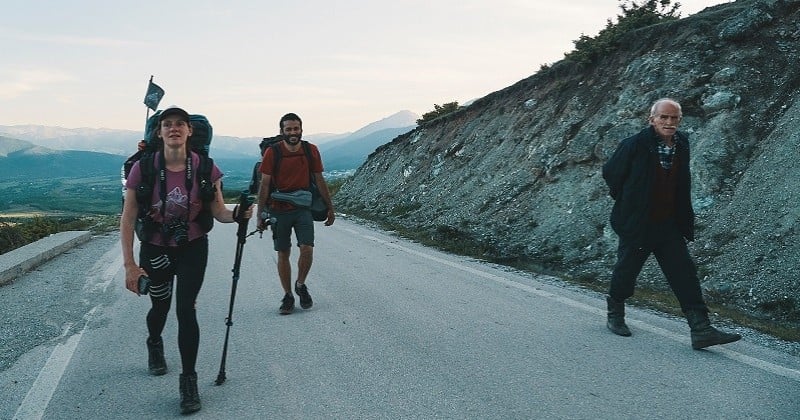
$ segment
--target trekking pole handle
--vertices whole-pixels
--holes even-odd
[[[250,207],[254,202],[254,198],[249,192],[249,190],[245,189],[247,190],[242,190],[240,194],[239,201],[240,208],[244,208],[245,209]]]
[[[238,212],[243,212],[252,206],[255,200],[253,196],[249,194],[249,189],[247,190],[242,190],[240,194],[238,208]],[[239,224],[238,235],[243,240],[246,236],[247,225],[249,220],[241,218],[238,221]]]

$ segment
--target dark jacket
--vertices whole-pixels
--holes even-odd
[[[658,148],[658,139],[651,125],[637,134],[621,141],[614,153],[603,166],[602,174],[609,188],[609,194],[615,200],[610,219],[611,226],[620,238],[624,239],[634,246],[640,246],[644,243],[649,218],[651,193],[656,167],[659,163]],[[676,142],[676,158],[682,163],[676,167],[678,171],[675,214],[677,226],[683,237],[690,241],[694,240],[694,213],[691,202],[690,156],[688,138],[685,133],[678,132]]]

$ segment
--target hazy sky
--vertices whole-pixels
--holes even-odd
[[[0,6],[0,125],[36,124],[74,128],[85,127],[143,130],[147,109],[142,103],[150,75],[167,92],[159,108],[174,104],[209,117],[216,134],[244,137],[270,135],[277,132],[277,121],[285,112],[296,112],[303,118],[305,133],[346,133],[402,110],[410,110],[420,115],[433,109],[433,105],[456,101],[464,103],[508,86],[537,72],[541,65],[560,61],[582,34],[593,36],[620,13],[619,0],[256,0],[66,1],[10,0]],[[684,17],[727,0],[682,0],[680,9]]]

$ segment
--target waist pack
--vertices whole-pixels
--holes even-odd
[[[276,201],[286,202],[300,208],[307,208],[311,207],[312,201],[312,192],[305,190],[297,190],[292,192],[284,192],[276,191],[271,194],[271,198]]]

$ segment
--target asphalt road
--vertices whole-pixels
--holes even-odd
[[[233,317],[224,385],[216,386],[228,312],[236,238],[234,225],[216,224],[211,234],[211,261],[197,305],[201,328],[198,376],[203,409],[192,417],[215,419],[283,418],[296,419],[511,419],[796,419],[800,410],[800,358],[747,340],[698,352],[691,349],[684,321],[643,310],[629,309],[630,338],[617,337],[605,329],[603,297],[541,277],[437,251],[340,218],[332,228],[317,224],[317,247],[308,283],[315,307],[282,317],[277,312],[282,294],[276,275],[275,258],[269,238],[249,237],[245,246]],[[144,316],[150,302],[125,290],[117,235],[99,236],[0,288],[2,355],[0,359],[0,419],[130,419],[179,417],[178,366],[175,313],[170,316],[164,336],[169,374],[159,377],[148,376]]]

